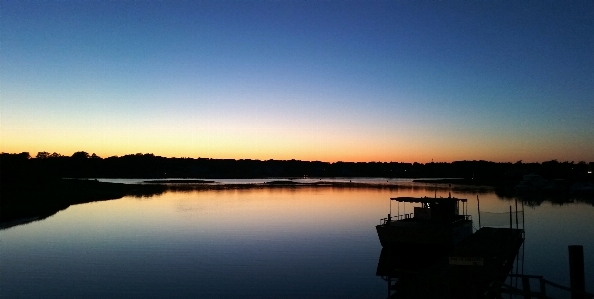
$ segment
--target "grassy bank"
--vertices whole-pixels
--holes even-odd
[[[46,218],[74,204],[115,199],[128,195],[150,195],[164,192],[167,187],[159,185],[131,185],[99,182],[95,180],[48,179],[39,179],[37,180],[14,180],[2,182],[1,189],[0,212],[0,228],[5,228]]]

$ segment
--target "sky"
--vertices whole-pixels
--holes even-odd
[[[594,2],[588,1],[267,1],[0,1],[0,151],[9,153],[46,151],[68,155],[81,150],[104,157],[142,152],[171,157],[250,159],[289,159],[326,161],[447,162],[462,160],[486,160],[499,162],[594,161]]]

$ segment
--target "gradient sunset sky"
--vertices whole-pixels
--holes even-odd
[[[555,159],[562,161],[594,161],[594,1],[159,1],[1,1],[0,61],[1,131],[0,152],[49,151],[69,155],[78,150],[104,156],[145,153],[171,157],[193,157],[346,161],[449,162],[457,160],[475,160],[540,162]]]

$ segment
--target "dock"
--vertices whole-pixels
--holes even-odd
[[[453,248],[448,257],[448,275],[450,282],[451,290],[455,297],[460,298],[482,298],[491,293],[494,295],[498,294],[502,284],[512,269],[515,260],[519,250],[524,240],[524,231],[520,229],[483,227]]]
[[[380,258],[376,274],[388,282],[388,298],[498,298],[502,284],[512,268],[518,252],[524,241],[524,231],[520,229],[483,227],[476,232],[447,251],[432,252],[428,251],[412,252],[404,248],[383,249]]]

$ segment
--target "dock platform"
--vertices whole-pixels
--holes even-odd
[[[519,250],[524,240],[524,231],[520,229],[483,227],[448,251],[442,252],[419,252],[413,253],[405,248],[396,248],[388,250],[382,250],[376,274],[388,282],[388,298],[498,298],[501,285],[511,270]]]
[[[456,295],[455,297],[470,298],[481,298],[488,293],[497,293],[511,270],[519,250],[524,240],[524,231],[521,229],[483,227],[453,248],[448,257],[448,275],[452,293]]]

